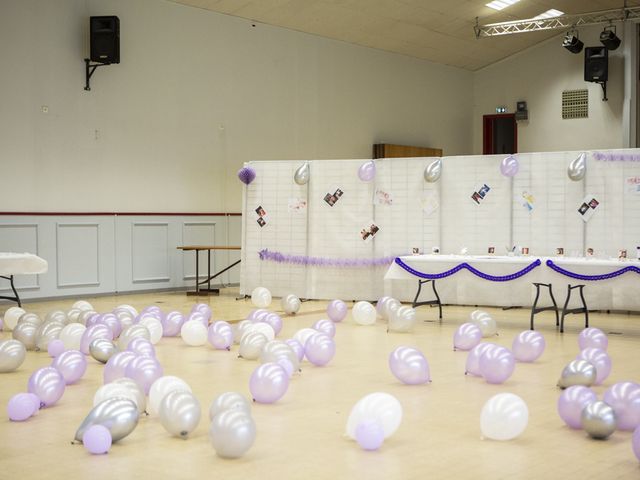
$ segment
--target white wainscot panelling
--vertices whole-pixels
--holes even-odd
[[[132,245],[131,249],[132,253],[132,277],[133,283],[159,282],[170,282],[169,227],[169,223],[165,222],[136,222],[132,224]]]
[[[99,223],[57,223],[56,228],[57,262],[57,286],[61,288],[95,286],[100,285],[99,252]]]
[[[206,221],[193,221],[191,222],[183,222],[182,231],[183,245],[196,245],[207,246],[216,245],[215,237],[216,231],[216,222]],[[184,273],[183,280],[194,279],[196,274],[195,261],[196,252],[184,252],[183,259],[183,271]],[[199,277],[206,277],[208,262],[207,252],[203,251],[199,253]],[[216,271],[216,255],[212,252],[211,254],[210,267],[212,273]]]
[[[0,225],[0,251],[4,252],[25,253],[32,253],[38,255],[38,224],[25,223],[23,224],[14,224]],[[39,289],[39,275],[16,275],[14,279],[14,284],[18,290],[25,289]],[[11,291],[9,282],[1,281],[0,291]]]

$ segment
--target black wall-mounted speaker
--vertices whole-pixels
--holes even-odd
[[[107,64],[116,64],[120,63],[120,47],[119,36],[120,32],[119,23],[119,18],[116,16],[92,16],[90,19],[90,57],[91,61]]]
[[[602,45],[597,47],[585,47],[584,76],[584,80],[590,82],[595,82],[600,83],[608,81],[608,49]]]

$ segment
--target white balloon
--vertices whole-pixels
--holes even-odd
[[[232,328],[234,336],[234,343],[239,344],[242,337],[246,328],[247,328],[254,323],[250,320],[243,320],[239,322],[232,325]]]
[[[395,298],[389,298],[384,304],[381,314],[382,319],[389,320],[391,314],[403,305]]]
[[[486,315],[488,315],[488,313],[482,310],[477,309],[477,310],[472,311],[470,315],[470,322],[472,323],[476,321],[479,317]]]
[[[271,294],[269,290],[263,287],[256,287],[253,291],[251,295],[251,300],[254,305],[259,308],[266,308],[271,304],[272,298]]]
[[[346,431],[347,435],[352,439],[356,439],[356,429],[361,422],[374,420],[379,422],[383,429],[385,439],[391,436],[398,428],[402,419],[402,407],[399,401],[393,396],[389,394],[381,392],[377,392],[368,395],[364,397],[355,404],[351,411],[347,422]]]
[[[501,393],[492,397],[486,402],[481,411],[480,424],[482,435],[485,437],[496,440],[509,440],[518,437],[525,429],[528,423],[528,409],[526,404],[523,399],[516,395],[511,393]]]
[[[243,336],[239,347],[239,357],[250,360],[254,360],[258,358],[264,346],[269,340],[263,333],[256,331],[246,332]]]
[[[60,310],[53,310],[55,311],[48,312],[45,316],[45,323],[46,323],[50,321],[59,321],[66,324],[66,314],[64,311]]]
[[[289,345],[283,341],[277,340],[272,340],[265,344],[260,354],[260,363],[267,363],[271,362],[276,363],[283,358],[289,360],[294,371],[299,370],[299,360],[297,355]]]
[[[191,387],[183,380],[175,376],[162,376],[152,383],[149,393],[149,413],[155,415],[159,413],[160,405],[164,397],[169,393],[173,391],[185,391],[192,392]]]
[[[217,414],[227,410],[240,410],[245,412],[249,415],[251,415],[251,402],[243,395],[237,392],[230,391],[221,394],[215,398],[210,405],[209,412],[209,419],[212,420]]]
[[[139,312],[133,306],[126,304],[122,304],[117,307],[113,310],[124,311],[129,311],[132,316],[134,317],[138,316]]]
[[[270,341],[274,340],[275,336],[275,331],[271,325],[261,322],[253,323],[244,329],[243,336],[250,332],[257,332],[261,333]]]
[[[111,384],[121,385],[127,388],[132,395],[136,397],[135,402],[138,408],[139,413],[145,412],[147,404],[147,398],[143,389],[139,386],[137,382],[130,378],[126,377],[122,377],[114,380]]]
[[[78,300],[80,301],[76,301],[72,306],[72,309],[78,309],[82,311],[93,311],[94,309],[92,305],[88,302],[83,300]]]
[[[145,405],[143,404],[145,398],[143,393],[141,397],[128,386],[120,383],[109,383],[100,387],[94,395],[93,404],[94,407],[108,399],[117,397],[129,399],[135,403],[138,411],[140,413],[144,412]]]
[[[68,324],[73,323],[79,323],[79,317],[82,312],[82,310],[78,308],[71,308],[67,313],[67,319],[66,323]]]
[[[161,321],[156,318],[152,317],[143,317],[138,323],[147,327],[149,331],[150,335],[149,339],[151,343],[155,345],[159,342],[162,337],[163,329]]]
[[[487,314],[478,317],[473,323],[480,328],[483,338],[487,338],[496,335],[497,331],[497,325],[495,320]]]
[[[3,320],[4,324],[4,330],[13,330],[16,326],[20,317],[27,312],[19,307],[11,307],[5,311]]]
[[[138,324],[133,324],[121,333],[120,337],[118,339],[118,346],[120,350],[126,350],[130,341],[135,338],[140,337],[150,341],[150,334],[149,330],[146,326]]]
[[[377,317],[377,312],[375,308],[371,303],[364,301],[360,301],[355,303],[352,310],[352,315],[355,322],[361,325],[371,325],[375,324]]]
[[[208,328],[200,321],[186,321],[181,328],[181,336],[183,340],[187,345],[194,346],[199,346],[204,345],[207,341]]]
[[[414,308],[407,306],[402,306],[390,314],[389,321],[388,330],[396,332],[409,332],[413,329],[415,322],[416,312]]]
[[[80,345],[82,337],[86,328],[85,326],[79,323],[70,323],[64,327],[60,333],[59,338],[63,343],[65,350],[80,350]]]
[[[304,328],[300,330],[299,330],[294,334],[293,338],[299,342],[300,344],[304,346],[309,337],[318,333],[318,331],[312,328]]]
[[[300,298],[293,294],[289,294],[281,298],[281,307],[285,313],[289,314],[293,314],[297,313],[300,308],[301,304]]]
[[[174,436],[182,438],[186,438],[191,432],[195,430],[200,420],[201,414],[201,408],[197,399],[191,392],[183,391],[173,391],[164,396],[160,404],[159,411],[159,416],[161,424],[168,432]]]

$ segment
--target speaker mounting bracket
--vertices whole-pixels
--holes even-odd
[[[91,60],[87,58],[84,59],[85,65],[86,82],[85,84],[84,91],[91,91],[90,84],[90,79],[93,74],[98,67],[110,65],[110,63],[99,63],[91,64]]]
[[[603,82],[599,82],[603,90],[603,96],[602,101],[608,101],[607,94],[607,82],[605,81]]]

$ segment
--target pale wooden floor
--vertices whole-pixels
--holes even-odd
[[[9,423],[4,409],[10,396],[25,389],[31,371],[50,362],[47,354],[31,352],[19,371],[1,375],[0,470],[1,479],[82,478],[103,479],[156,478],[295,479],[359,478],[514,479],[638,478],[640,467],[631,450],[630,432],[617,432],[607,441],[590,440],[584,433],[566,428],[555,411],[559,391],[555,386],[561,368],[578,353],[579,317],[569,317],[567,333],[557,333],[549,312],[538,315],[537,329],[545,335],[548,350],[536,364],[519,364],[512,378],[503,385],[488,385],[478,378],[464,376],[465,352],[452,352],[452,336],[456,326],[467,320],[471,307],[445,307],[443,324],[436,322],[436,309],[418,308],[419,323],[414,334],[387,334],[382,323],[369,327],[355,325],[350,318],[337,326],[337,354],[328,367],[318,368],[303,362],[303,372],[294,378],[286,395],[275,405],[254,405],[258,435],[255,445],[242,460],[224,460],[216,456],[208,440],[208,406],[213,396],[232,389],[249,395],[247,378],[258,363],[236,358],[237,346],[231,352],[215,351],[209,347],[187,347],[179,338],[163,339],[155,348],[166,373],[186,379],[203,406],[203,419],[191,438],[185,441],[170,437],[154,417],[142,418],[135,432],[114,446],[107,456],[90,456],[80,445],[69,445],[78,425],[91,408],[93,395],[102,382],[102,366],[91,359],[86,376],[78,384],[68,387],[60,402],[24,423]],[[342,435],[351,406],[363,395],[381,390],[397,396],[405,413],[400,429],[376,452],[363,452],[355,443]],[[640,316],[593,313],[591,324],[611,333],[609,350],[613,363],[612,376],[595,390],[600,394],[615,381],[640,379]],[[521,437],[511,442],[480,440],[479,421],[480,409],[487,399],[498,392],[514,392],[526,400],[530,411],[529,426]],[[388,353],[401,344],[419,347],[429,360],[433,381],[429,386],[402,386],[390,373],[387,364]],[[182,292],[89,298],[96,309],[104,312],[126,302],[139,309],[155,303],[165,310],[189,311],[195,300]],[[498,322],[500,335],[494,341],[509,347],[514,335],[528,327],[528,310],[487,309]],[[213,307],[215,319],[240,320],[253,308],[248,300],[235,302],[236,290],[227,288],[220,297],[200,298]],[[326,302],[304,302],[299,315],[286,317],[282,340],[324,316]],[[29,302],[24,308],[42,315],[55,308],[68,309],[73,301]],[[9,306],[2,304],[0,314]],[[271,307],[279,308],[278,300]]]

